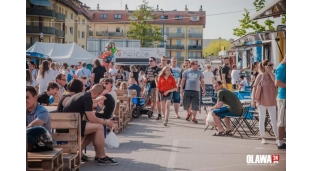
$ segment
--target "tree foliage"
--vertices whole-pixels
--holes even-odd
[[[283,14],[282,17],[282,24],[286,24],[286,14]]]
[[[225,40],[213,40],[206,48],[205,46],[203,50],[204,54],[204,57],[208,57],[210,55],[217,56],[219,52],[220,51],[225,49],[221,49],[224,48],[226,49],[224,50],[229,50],[231,47],[231,43],[229,41]]]
[[[130,15],[130,18],[133,20],[130,22],[131,28],[128,32],[128,37],[132,38],[133,39],[137,39],[141,41],[141,47],[146,47],[150,46],[152,42],[159,41],[163,40],[162,39],[162,34],[160,30],[160,27],[150,24],[149,20],[153,20],[157,18],[157,15],[153,14],[153,7],[149,6],[148,7],[148,2],[145,0],[143,0],[143,4],[139,5],[137,10]]]
[[[274,25],[273,27],[274,21],[267,19],[264,23],[264,25],[259,24],[258,21],[252,21],[250,18],[250,12],[249,12],[245,9],[244,8],[245,12],[243,15],[243,19],[239,20],[240,26],[236,28],[233,29],[233,35],[240,37],[246,35],[248,30],[251,30],[255,32],[263,32],[267,30],[275,30]],[[252,4],[256,7],[256,11],[258,11],[262,9],[265,5],[265,0],[255,0]],[[250,31],[249,33],[251,33]]]

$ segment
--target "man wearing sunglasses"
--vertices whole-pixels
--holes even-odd
[[[151,111],[153,112],[155,108],[156,104],[156,83],[157,77],[160,71],[159,67],[157,67],[156,60],[156,58],[154,57],[150,57],[149,60],[149,65],[146,69],[145,73],[143,77],[143,79],[147,84],[147,86],[149,94],[148,93],[149,98],[151,101]],[[161,119],[161,115],[159,110],[158,112],[159,112],[157,119],[157,120]]]

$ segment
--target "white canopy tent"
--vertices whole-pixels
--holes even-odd
[[[41,53],[47,55],[54,61],[61,62],[65,62],[70,65],[74,65],[78,63],[78,62],[82,62],[84,61],[87,63],[92,63],[97,57],[87,51],[75,43],[62,44],[56,43],[50,43],[36,42],[34,45],[29,48],[26,52],[34,52]]]

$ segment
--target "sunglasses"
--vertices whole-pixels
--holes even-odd
[[[153,60],[149,60],[149,62],[155,62]]]
[[[269,64],[266,66],[273,66],[273,64]]]

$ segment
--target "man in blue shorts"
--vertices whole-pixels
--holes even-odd
[[[210,109],[214,112],[212,114],[216,125],[218,129],[218,132],[213,135],[215,136],[219,136],[232,135],[231,130],[230,124],[230,120],[229,116],[241,116],[243,112],[243,108],[241,103],[237,96],[231,91],[227,89],[223,88],[222,82],[221,81],[217,81],[212,84],[214,88],[217,93],[217,102],[215,106]],[[221,124],[221,119],[223,119],[223,117],[226,125],[226,130],[225,133]]]

